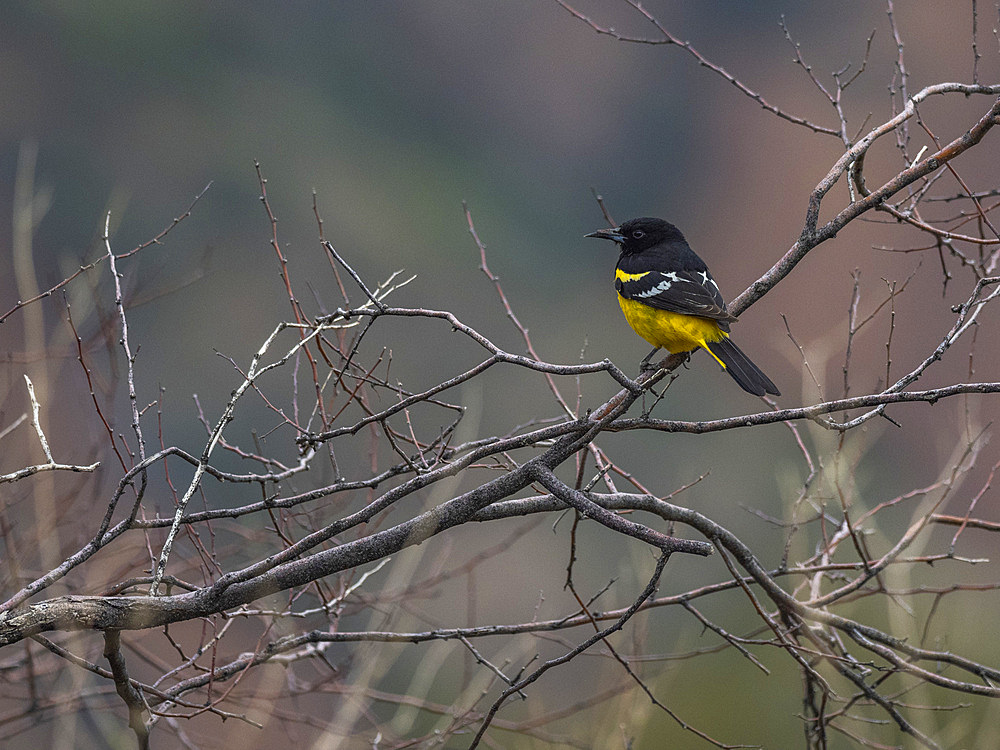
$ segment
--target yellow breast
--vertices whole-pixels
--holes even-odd
[[[639,301],[627,299],[618,294],[619,304],[629,324],[637,334],[654,346],[662,348],[672,353],[688,352],[728,336],[712,319],[676,313],[652,307]],[[624,282],[639,280],[651,272],[630,274],[616,268],[616,279]]]
[[[719,327],[716,322],[710,319],[675,313],[655,308],[637,301],[625,299],[619,295],[618,299],[622,310],[629,324],[637,334],[654,346],[661,347],[672,353],[687,352],[704,346],[708,342],[717,341],[727,336]]]

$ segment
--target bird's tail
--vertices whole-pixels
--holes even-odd
[[[737,383],[742,388],[749,393],[759,396],[769,393],[777,396],[781,394],[774,384],[743,352],[729,337],[724,337],[718,341],[706,342],[705,346]]]

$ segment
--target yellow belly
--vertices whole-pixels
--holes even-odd
[[[637,334],[654,346],[665,349],[671,353],[688,352],[703,346],[708,342],[714,342],[728,337],[712,319],[680,314],[658,309],[634,300],[626,299],[618,295],[621,308],[628,322]]]

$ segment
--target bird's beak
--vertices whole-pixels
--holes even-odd
[[[616,228],[609,228],[601,229],[585,235],[585,237],[591,237],[605,239],[620,243],[624,241],[624,235],[621,234],[620,227]]]

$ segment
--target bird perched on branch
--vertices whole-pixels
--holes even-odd
[[[704,348],[745,391],[758,396],[766,394],[780,395],[776,386],[730,339],[730,324],[738,319],[729,312],[718,287],[704,262],[690,247],[677,227],[661,219],[644,217],[630,220],[615,228],[598,230],[585,236],[611,240],[619,245],[620,254],[615,273],[615,284],[621,309],[633,330],[655,347],[642,362],[641,367],[646,368],[652,356],[661,348],[675,354]]]

